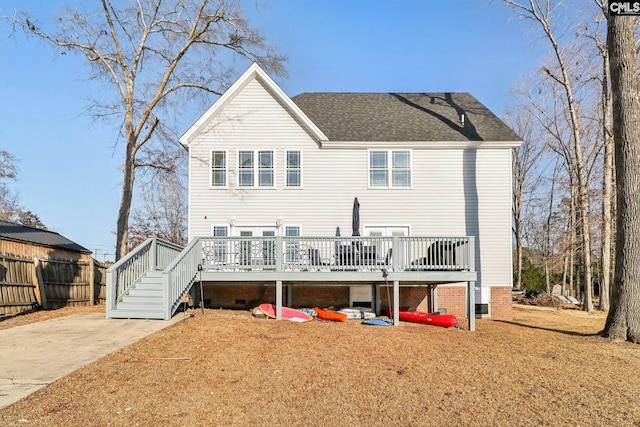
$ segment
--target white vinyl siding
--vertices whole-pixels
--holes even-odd
[[[316,142],[258,80],[252,80],[230,101],[190,145],[189,238],[211,234],[212,224],[230,224],[230,217],[238,224],[255,224],[274,225],[281,217],[284,224],[295,224],[304,236],[334,236],[337,226],[343,235],[351,235],[351,216],[354,197],[359,197],[361,227],[409,225],[413,236],[476,236],[476,267],[479,272],[479,286],[511,286],[511,185],[509,148],[482,149],[431,148],[425,143],[416,143],[409,149],[369,149],[365,143],[355,148],[327,148]],[[398,187],[388,192],[370,186],[370,151],[409,151],[410,187]],[[274,158],[274,191],[258,191],[238,185],[238,151],[256,152],[262,150],[272,151]],[[210,150],[227,150],[228,191],[210,191]],[[301,162],[303,189],[286,192],[287,151],[302,151]],[[389,186],[393,179],[392,156],[388,155]],[[229,228],[229,235],[234,235],[237,226]]]

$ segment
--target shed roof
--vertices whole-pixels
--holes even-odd
[[[55,232],[0,220],[0,237],[9,240],[24,242],[49,247],[67,250],[70,251],[90,254],[91,251]]]
[[[521,141],[520,137],[486,107],[470,94],[465,92],[454,93],[446,92],[437,93],[304,93],[291,98],[294,102],[329,139],[335,141],[449,141],[453,142],[480,141]]]

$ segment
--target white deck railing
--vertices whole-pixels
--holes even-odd
[[[202,257],[202,264],[205,270],[245,271],[254,270],[295,271],[375,271],[385,269],[396,271],[467,271],[471,269],[472,237],[201,237]]]
[[[155,237],[151,237],[137,247],[110,267],[107,271],[106,302],[107,306],[106,309],[111,310],[115,309],[117,303],[126,293],[146,272],[156,270],[164,270],[176,257],[182,249],[182,247]]]

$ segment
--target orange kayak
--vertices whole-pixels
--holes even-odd
[[[312,308],[317,314],[317,318],[320,319],[336,321],[343,322],[347,320],[347,315],[336,311],[331,310],[327,310],[317,307]]]

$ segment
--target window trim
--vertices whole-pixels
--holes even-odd
[[[284,189],[303,189],[303,149],[285,149],[284,156]],[[288,184],[288,175],[289,171],[288,160],[288,152],[299,152],[299,168],[291,170],[299,170],[299,186],[292,186]]]
[[[229,189],[229,159],[228,150],[209,149],[209,180],[208,185],[210,189]],[[213,169],[214,171],[213,162],[213,153],[216,152],[224,153],[225,157],[225,165],[224,172],[225,186],[219,186],[213,185]]]
[[[413,189],[413,150],[409,149],[367,149],[367,173],[368,189]],[[409,163],[408,169],[410,182],[408,186],[398,186],[393,184],[393,174],[394,170],[393,163],[393,156],[394,152],[407,152],[409,157],[408,161]],[[387,185],[384,186],[380,185],[372,185],[371,178],[372,165],[371,162],[371,152],[386,152],[386,159]]]

